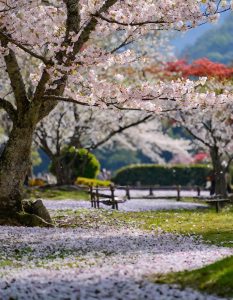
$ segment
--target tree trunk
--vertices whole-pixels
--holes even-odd
[[[33,132],[33,128],[31,126],[25,127],[21,127],[14,125],[10,134],[8,142],[4,150],[0,159],[0,193],[1,191],[0,200],[0,215],[9,216],[15,215],[18,212],[22,211],[22,190],[25,178],[28,171],[30,160],[31,148]]]
[[[53,171],[55,176],[57,180],[57,184],[59,185],[63,185],[67,184],[67,182],[64,168],[60,157],[56,157],[52,159]]]
[[[24,126],[14,125],[10,134],[8,142],[0,158],[0,225],[14,225],[37,226],[49,227],[53,226],[52,224],[47,222],[38,215],[26,213],[23,208],[22,199],[23,186],[28,169],[30,165],[31,149],[34,127],[31,121],[29,120],[23,123]]]
[[[212,161],[214,174],[215,188],[215,195],[217,196],[226,197],[227,195],[227,188],[226,177],[225,175],[226,171],[224,167],[222,165],[221,156],[220,158],[219,152],[217,147],[213,147],[210,152]]]
[[[73,173],[74,167],[74,159],[69,162],[64,161],[64,156],[60,156],[56,157],[54,156],[52,159],[53,171],[55,176],[56,176],[58,186],[59,185],[70,185],[74,184],[75,179],[76,179]]]

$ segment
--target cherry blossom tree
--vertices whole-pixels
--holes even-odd
[[[172,83],[162,82],[153,83],[145,82],[139,82],[134,86],[122,84],[120,80],[108,81],[100,76],[112,65],[129,64],[137,58],[131,50],[124,51],[125,45],[134,40],[142,37],[149,32],[173,29],[185,30],[203,23],[216,20],[219,14],[233,7],[232,1],[218,0],[195,1],[169,0],[154,1],[128,0],[40,0],[36,1],[20,0],[2,0],[0,4],[0,15],[1,91],[0,104],[1,108],[7,111],[13,123],[8,142],[1,156],[0,165],[0,213],[15,218],[22,211],[21,192],[23,183],[28,167],[33,134],[38,122],[52,111],[60,100],[93,106],[132,109],[143,109],[155,112],[160,112],[170,108],[174,102],[184,102],[190,107],[197,105],[201,100],[203,104],[208,103],[208,98],[196,96],[195,88],[201,83],[188,80],[177,80]],[[108,39],[117,32],[121,32],[121,41],[109,49],[99,46],[96,40]],[[227,93],[221,97],[230,97]]]
[[[198,144],[198,146],[204,150],[208,150],[212,162],[215,182],[215,194],[217,195],[226,196],[227,192],[226,174],[229,170],[229,167],[233,159],[233,103],[229,104],[223,105],[221,110],[217,109],[214,107],[209,107],[209,109],[202,110],[200,107],[192,110],[186,111],[182,109],[178,109],[176,113],[174,113],[172,118],[176,121],[175,126],[179,125],[186,129],[189,134],[194,138],[194,142]]]
[[[69,148],[73,146],[77,148],[84,148],[90,151],[97,149],[117,135],[132,127],[134,127],[152,118],[152,114],[141,112],[128,111],[124,112],[108,111],[92,108],[92,109],[71,103],[59,103],[53,111],[39,123],[35,131],[34,140],[38,147],[40,147],[48,156],[51,160],[55,168],[55,172],[58,184],[66,184],[71,182],[69,177],[67,176],[66,167],[62,162],[64,146],[65,147]]]
[[[153,117],[139,125],[125,130],[121,135],[114,136],[110,143],[116,142],[118,144],[123,148],[128,149],[135,151],[140,151],[144,155],[149,158],[152,162],[161,164],[165,164],[166,162],[164,158],[164,152],[169,153],[173,157],[179,156],[184,158],[183,160],[191,162],[191,152],[193,148],[189,140],[181,138],[174,138],[169,135],[163,128],[162,121],[157,117]]]
[[[66,184],[71,182],[67,175],[66,168],[62,163],[63,151],[64,147],[68,147],[84,148],[92,151],[103,146],[110,147],[115,144],[119,145],[123,148],[134,150],[139,150],[146,156],[155,162],[164,163],[162,156],[164,151],[168,151],[174,155],[180,154],[191,161],[189,151],[191,147],[189,140],[178,139],[174,139],[163,133],[162,129],[161,122],[151,114],[137,111],[107,111],[94,108],[81,107],[72,103],[60,103],[52,112],[39,123],[35,131],[34,140],[37,145],[46,153],[53,163],[58,184]]]
[[[169,76],[182,76],[187,77],[192,76],[196,77],[203,76],[207,76],[208,80],[204,89],[209,91],[207,94],[212,105],[204,108],[200,106],[187,111],[185,107],[178,105],[176,111],[168,116],[174,120],[174,126],[180,125],[185,128],[188,133],[193,137],[195,142],[204,150],[208,150],[213,166],[213,174],[215,182],[215,194],[218,195],[226,196],[227,192],[226,174],[229,170],[230,165],[233,159],[233,101],[225,101],[219,98],[223,105],[219,106],[215,105],[218,96],[215,92],[220,93],[221,90],[232,91],[232,83],[231,79],[233,74],[233,68],[225,65],[209,61],[208,59],[199,59],[189,64],[184,60],[168,63],[165,69],[165,74]]]

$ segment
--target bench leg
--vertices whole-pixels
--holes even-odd
[[[99,201],[97,201],[97,207],[99,210],[100,206],[99,205]]]
[[[116,201],[115,206],[116,210],[118,210],[118,203]]]
[[[220,204],[217,200],[216,202],[216,213],[219,213],[220,209]]]

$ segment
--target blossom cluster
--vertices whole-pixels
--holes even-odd
[[[172,0],[146,1],[95,0],[69,1],[43,1],[10,0],[0,2],[0,31],[2,63],[4,66],[4,57],[9,56],[10,51],[21,58],[22,69],[28,68],[23,72],[26,80],[31,79],[30,91],[34,92],[42,74],[47,74],[46,89],[43,94],[45,101],[58,94],[60,80],[66,78],[65,91],[62,95],[68,100],[99,106],[103,108],[117,104],[118,108],[142,109],[159,113],[165,108],[171,106],[171,100],[175,101],[184,100],[188,108],[192,107],[191,102],[201,98],[195,96],[195,84],[185,81],[175,81],[168,84],[161,82],[150,86],[143,82],[131,86],[123,85],[121,81],[116,83],[100,78],[102,72],[112,66],[130,64],[137,59],[136,52],[127,47],[129,43],[146,36],[149,32],[173,29],[180,30],[185,30],[206,22],[215,20],[221,12],[232,8],[232,1],[197,0],[193,1]],[[114,47],[103,47],[101,40],[110,40],[115,36],[119,36],[120,31],[120,37]],[[4,67],[1,71],[4,79],[7,75]],[[223,93],[222,98],[233,97]],[[202,100],[208,103],[208,95]],[[191,94],[186,102],[186,94]],[[24,65],[25,60],[30,62]],[[9,85],[9,80],[5,82]]]

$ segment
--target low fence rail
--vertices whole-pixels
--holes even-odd
[[[110,185],[110,187],[101,187],[95,186],[97,187],[78,186],[83,190],[87,191],[91,197],[91,202],[93,207],[98,206],[101,202],[108,205],[110,203],[121,203],[131,199],[175,199],[178,201],[180,201],[182,197],[181,194],[182,191],[195,191],[196,195],[191,197],[196,198],[201,198],[201,187],[182,187],[178,185],[176,186],[139,186],[141,187],[135,186],[120,186]],[[156,191],[173,191],[176,193],[173,195],[160,195],[156,194]],[[117,197],[115,191],[117,190],[126,191],[124,196]],[[143,194],[135,196],[133,193],[135,191],[148,191],[148,193]]]
[[[90,195],[91,207],[95,208],[99,208],[101,203],[107,205],[112,206],[113,209],[118,209],[118,204],[123,203],[131,199],[175,199],[176,201],[180,201],[182,197],[181,194],[182,191],[193,191],[197,194],[195,196],[191,196],[192,198],[202,200],[207,203],[211,205],[215,205],[216,213],[220,211],[222,204],[229,202],[233,202],[233,194],[229,197],[224,198],[217,196],[212,197],[208,196],[202,196],[201,194],[204,190],[197,186],[193,187],[184,187],[179,185],[175,186],[139,186],[119,186],[111,185],[108,187],[97,187],[78,186],[83,190],[87,191]],[[175,195],[172,196],[168,195],[156,195],[156,191],[174,191]],[[132,191],[148,191],[148,194],[144,195],[136,196],[132,196]],[[125,195],[117,196],[116,194],[116,190],[121,190],[125,191]]]

